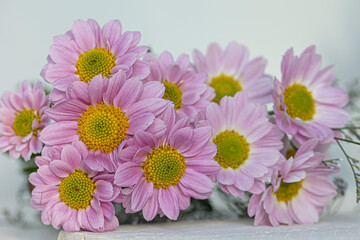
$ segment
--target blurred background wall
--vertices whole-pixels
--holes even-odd
[[[16,91],[21,80],[42,80],[39,74],[46,61],[48,50],[52,43],[52,37],[70,30],[74,20],[81,19],[94,18],[102,25],[112,19],[120,19],[124,30],[140,31],[142,35],[142,44],[150,46],[157,55],[166,49],[176,56],[182,53],[190,54],[194,48],[204,51],[210,42],[219,42],[224,48],[228,42],[234,40],[250,48],[251,57],[262,56],[268,60],[267,74],[281,77],[280,66],[282,55],[292,46],[298,54],[309,45],[316,44],[318,53],[322,55],[324,65],[334,64],[336,74],[342,87],[351,81],[360,77],[360,0],[305,0],[301,1],[279,0],[274,1],[260,0],[247,1],[237,0],[224,0],[220,1],[206,0],[199,1],[189,0],[174,1],[164,0],[148,1],[144,0],[118,1],[34,1],[0,0],[0,94],[7,90]],[[0,154],[0,212],[4,209],[14,209],[17,192],[25,180],[21,173],[20,162]],[[340,174],[351,184],[342,210],[352,210],[355,206],[354,181],[346,161],[342,161],[344,166]],[[331,150],[332,157],[343,157],[336,147]],[[360,148],[350,148],[352,154],[359,156]],[[4,218],[0,213],[0,219]]]

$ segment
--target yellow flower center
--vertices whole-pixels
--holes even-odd
[[[182,100],[182,92],[177,85],[173,83],[166,80],[164,81],[162,81],[162,82],[165,87],[165,92],[163,98],[164,99],[171,100],[169,101],[173,102],[175,110],[177,110],[181,108]]]
[[[250,150],[249,145],[244,137],[234,131],[230,131],[226,130],[226,131],[220,133],[212,140],[217,146],[217,153],[214,159],[218,162],[221,167],[225,169],[229,167],[236,169],[244,163],[248,159]]]
[[[80,55],[75,67],[76,67],[76,73],[80,78],[80,80],[88,84],[95,76],[100,74],[106,77],[109,77],[112,67],[116,66],[114,54],[103,48],[94,48],[94,49],[87,51]]]
[[[216,95],[214,99],[213,100],[214,102],[219,103],[221,99],[225,96],[233,96],[238,92],[242,90],[240,83],[231,76],[228,76],[223,74],[221,75],[213,78],[210,83],[209,85],[215,89],[215,93]]]
[[[68,206],[74,209],[85,209],[91,205],[91,201],[94,199],[93,195],[97,187],[96,186],[92,179],[88,177],[88,174],[78,169],[76,169],[73,173],[69,174],[66,178],[62,179],[58,187],[60,192],[59,198]]]
[[[286,153],[286,159],[289,159],[290,157],[294,157],[297,151],[293,148],[289,148]]]
[[[142,168],[145,172],[144,175],[147,181],[148,182],[152,182],[155,188],[167,188],[170,186],[175,186],[181,179],[186,168],[185,164],[185,160],[184,156],[175,149],[171,148],[168,146],[160,146],[156,149],[153,149],[151,153],[147,154],[147,158],[143,163]]]
[[[284,102],[287,107],[287,113],[290,117],[294,118],[298,117],[304,121],[307,121],[312,119],[315,113],[315,102],[310,91],[308,91],[306,87],[302,85],[296,83],[292,85],[287,87],[284,92]]]
[[[17,114],[14,121],[13,128],[17,136],[26,137],[24,136],[28,136],[32,131],[35,137],[37,134],[37,130],[39,129],[33,129],[32,126],[33,120],[36,118],[37,121],[40,122],[40,117],[37,113],[36,115],[34,110],[32,110],[24,109],[24,111],[17,113]]]
[[[95,106],[91,105],[83,112],[81,116],[78,120],[78,130],[79,138],[87,147],[89,149],[93,151],[101,151],[105,153],[109,153],[116,149],[126,137],[126,132],[129,126],[129,120],[125,113],[121,109],[116,107],[113,105],[107,105],[103,103],[100,103]]]
[[[273,194],[277,197],[278,202],[279,201],[287,202],[289,201],[298,194],[299,189],[303,186],[302,185],[303,180],[300,180],[302,181],[291,183],[289,183],[281,182],[279,189]]]

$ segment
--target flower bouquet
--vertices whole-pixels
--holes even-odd
[[[351,165],[358,186],[358,161],[347,153],[341,145],[345,142],[359,144],[360,136],[345,107],[349,101],[348,93],[334,85],[335,77],[331,66],[322,67],[320,56],[312,45],[296,56],[291,48],[285,53],[281,66],[282,76],[278,79],[265,74],[266,60],[261,57],[250,59],[248,48],[231,41],[224,50],[216,43],[210,45],[205,54],[197,50],[193,51],[192,62],[187,54],[182,54],[176,59],[167,51],[157,56],[149,51],[148,47],[139,45],[140,32],[123,32],[119,21],[110,21],[101,28],[95,20],[75,21],[71,30],[63,35],[55,36],[47,62],[40,74],[53,88],[48,95],[40,82],[34,84],[24,81],[17,93],[4,92],[0,107],[0,149],[15,159],[19,158],[37,164],[28,178],[32,186],[30,206],[41,212],[42,223],[71,232],[83,230],[98,232],[115,230],[120,222],[140,222],[185,219],[185,215],[198,211],[212,213],[214,201],[207,200],[215,192],[222,197],[218,200],[232,205],[241,216],[254,217],[254,224],[272,226],[316,223],[325,206],[343,191],[328,178],[339,170],[338,159],[328,159],[327,150],[330,145],[337,144]]]

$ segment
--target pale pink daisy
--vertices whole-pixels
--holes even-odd
[[[56,122],[46,127],[41,134],[41,140],[47,145],[52,146],[69,144],[75,141],[82,141],[87,147],[89,154],[85,160],[89,167],[97,171],[106,170],[114,173],[116,169],[117,160],[112,157],[113,150],[122,149],[128,140],[132,138],[136,131],[142,130],[151,131],[161,134],[161,126],[165,127],[163,121],[156,120],[156,116],[160,114],[165,109],[169,102],[163,99],[164,87],[161,83],[157,82],[144,83],[136,78],[132,78],[128,79],[123,71],[120,71],[109,79],[100,75],[96,76],[89,84],[79,81],[73,83],[66,92],[68,99],[54,105],[47,113]]]
[[[195,67],[198,72],[203,72],[207,73],[207,84],[213,88],[214,88],[216,96],[212,101],[219,103],[224,96],[234,96],[237,92],[244,91],[248,96],[250,101],[260,103],[267,103],[271,101],[271,94],[272,90],[271,77],[264,74],[264,72],[266,65],[266,60],[261,57],[249,60],[249,52],[247,48],[235,42],[230,42],[224,51],[217,43],[210,44],[205,57],[200,51],[196,50],[193,51],[193,58],[195,63]]]
[[[302,145],[294,138],[285,134],[282,140],[282,141],[284,145],[283,149],[280,151],[285,158],[287,159],[291,157],[291,156],[294,157],[298,148]],[[332,143],[329,143],[325,144],[317,144],[315,148],[313,150],[314,152],[318,152],[322,153],[326,155],[326,157],[329,157],[327,152]]]
[[[65,93],[69,85],[75,81],[90,82],[96,75],[100,74],[108,78],[120,70],[125,71],[128,77],[138,77],[142,79],[146,77],[149,73],[149,68],[140,58],[144,56],[148,49],[146,46],[137,46],[140,41],[141,36],[139,32],[126,32],[122,33],[122,28],[121,23],[117,20],[113,20],[104,25],[102,29],[95,20],[90,19],[86,21],[80,20],[74,22],[72,30],[63,35],[55,36],[53,45],[50,48],[50,53],[48,59],[48,63],[43,69],[41,74],[46,81],[52,84],[54,88],[49,96],[50,100],[54,102],[60,101],[65,98]]]
[[[42,130],[49,122],[49,119],[45,113],[45,110],[49,108],[50,103],[44,91],[42,84],[38,81],[33,87],[28,81],[23,81],[21,84],[20,89],[18,93],[5,92],[1,98],[0,107],[0,148],[1,152],[9,152],[10,156],[15,159],[19,158],[20,156],[26,161],[28,161],[33,153],[40,153],[43,145],[39,138]]]
[[[295,223],[304,224],[310,224],[318,222],[320,213],[327,204],[336,194],[336,187],[329,178],[329,175],[336,173],[336,170],[332,170],[321,163],[326,155],[313,150],[319,141],[312,139],[301,145],[294,156],[290,156],[287,160],[284,158],[280,167],[272,176],[272,180],[271,184],[266,190],[259,194],[254,194],[251,198],[249,203],[248,212],[249,216],[255,216],[254,225],[269,225],[278,226],[282,224],[291,225]]]
[[[39,166],[38,171],[30,175],[29,180],[35,188],[32,192],[31,206],[37,210],[41,211],[41,219],[44,225],[51,225],[58,230],[61,226],[66,231],[74,232],[82,230],[100,232],[113,230],[120,225],[115,215],[115,211],[112,202],[121,202],[123,198],[120,188],[113,184],[114,178],[114,174],[110,174],[106,172],[98,172],[90,169],[84,162],[88,152],[84,144],[79,141],[73,144],[64,146],[60,151],[59,158],[53,159],[46,164]],[[56,152],[60,149],[55,149]]]
[[[250,103],[244,92],[239,92],[233,97],[226,96],[221,99],[220,104],[214,103],[210,103],[206,109],[203,120],[199,120],[196,126],[203,126],[209,124],[212,129],[212,142],[217,145],[217,153],[214,160],[219,163],[222,168],[215,177],[219,183],[222,190],[237,197],[241,198],[246,190],[252,193],[261,193],[265,188],[264,179],[268,178],[272,172],[272,168],[278,161],[281,155],[279,151],[283,145],[281,141],[283,134],[277,126],[268,121],[266,106],[255,103]]]
[[[170,52],[164,51],[158,58],[151,54],[146,54],[144,58],[145,62],[149,63],[150,67],[150,73],[146,80],[149,81],[160,81],[165,87],[165,93],[163,98],[170,100],[173,104],[179,118],[187,116],[193,121],[196,117],[197,113],[205,109],[209,102],[215,97],[214,90],[205,83],[206,79],[206,73],[196,73],[193,68],[192,64],[190,62],[188,55],[184,54],[180,55],[175,62]]]
[[[321,69],[321,56],[315,53],[315,47],[311,46],[304,51],[299,57],[293,55],[293,49],[288,50],[283,57],[282,66],[282,81],[280,82],[275,78],[274,90],[273,94],[274,108],[277,124],[283,131],[294,136],[298,142],[302,143],[311,138],[316,138],[322,143],[329,143],[335,136],[339,136],[337,132],[331,129],[343,127],[349,120],[349,113],[342,108],[348,103],[348,94],[343,90],[332,85],[335,80],[335,77],[331,66]]]
[[[124,191],[125,197],[123,203],[127,213],[137,212],[141,210],[145,219],[149,221],[153,219],[157,214],[164,215],[173,220],[177,219],[180,211],[188,208],[190,204],[190,198],[205,199],[209,197],[212,193],[213,183],[209,176],[217,173],[219,169],[219,165],[211,159],[216,155],[216,146],[210,142],[211,134],[211,129],[208,127],[191,128],[189,118],[183,118],[175,122],[176,116],[175,110],[169,107],[165,113],[164,119],[167,124],[167,129],[164,135],[158,137],[153,134],[142,131],[138,131],[135,135],[133,144],[126,148],[119,156],[123,162],[118,168],[115,175],[115,184],[124,187]]]

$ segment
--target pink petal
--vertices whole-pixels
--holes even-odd
[[[248,207],[248,215],[251,217],[253,217],[257,211],[257,209],[258,209],[261,202],[260,202],[262,195],[258,194],[253,194],[251,198],[250,199]]]
[[[38,185],[40,186],[36,186],[34,190],[32,192],[32,200],[38,204],[45,204],[53,200],[58,199],[59,194],[58,191],[58,187],[53,185]]]
[[[117,95],[121,89],[123,85],[126,80],[126,76],[124,72],[123,71],[119,71],[118,73],[113,76],[109,79],[109,83],[103,98],[105,104],[109,105],[114,103],[114,99]]]
[[[213,185],[212,181],[206,176],[191,169],[186,169],[180,181],[183,186],[197,192],[202,193],[207,193],[212,191]]]
[[[71,214],[68,218],[67,220],[63,225],[64,230],[68,232],[76,232],[80,231],[80,226],[78,222],[78,220],[77,211],[75,209],[71,209]]]
[[[259,194],[265,191],[265,184],[261,181],[258,180],[254,182],[254,184],[249,191],[250,192],[255,194]]]
[[[178,199],[176,195],[176,192],[171,185],[168,189],[160,188],[159,191],[158,199],[160,208],[165,215],[170,219],[172,220],[176,220],[179,214],[179,206]]]
[[[107,85],[108,81],[109,80],[101,75],[98,75],[94,77],[89,84],[88,90],[89,92],[90,103],[95,106],[97,104],[102,102],[103,98],[103,93],[105,92]]]
[[[79,223],[81,228],[85,230],[91,231],[95,231],[97,229],[93,229],[91,226],[87,217],[86,210],[84,209],[79,209],[78,212],[78,221]]]
[[[74,66],[65,64],[49,64],[46,72],[45,75],[46,80],[50,83],[53,83],[58,80],[64,78],[66,78],[72,75],[75,75],[76,69]]]
[[[147,146],[152,148],[153,149],[157,147],[158,145],[158,140],[153,134],[146,132],[142,131],[138,131],[135,135],[134,137],[134,141],[137,147],[142,148]]]
[[[53,87],[57,89],[62,91],[66,91],[70,85],[74,82],[79,80],[78,76],[77,76],[73,74],[65,77],[60,78],[53,82]]]
[[[92,229],[97,230],[103,227],[104,225],[104,217],[101,207],[100,209],[97,213],[93,208],[89,207],[85,210],[88,221]]]
[[[235,174],[233,169],[232,168],[228,168],[226,169],[221,169],[218,174],[217,177],[219,183],[226,185],[233,185],[235,182]]]
[[[212,131],[211,127],[205,126],[207,127],[199,127],[194,129],[193,132],[192,145],[187,151],[183,153],[185,157],[193,157],[202,159],[203,156],[208,155],[210,160],[211,159],[216,156],[216,145],[214,144],[209,144],[210,138],[211,140]]]
[[[112,50],[115,55],[116,56],[120,56],[127,52],[130,47],[132,43],[133,38],[133,34],[130,32],[125,32],[116,42],[116,44],[114,44],[113,50]]]
[[[177,84],[180,79],[181,75],[181,70],[179,66],[178,65],[174,65],[170,67],[166,70],[168,70],[166,75],[166,79],[171,82]]]
[[[335,105],[339,107],[343,107],[344,106],[348,103],[349,99],[347,92],[342,89],[336,87],[330,86],[322,86],[314,91],[313,90],[313,95],[316,101],[324,104]]]
[[[101,180],[100,180],[95,183],[95,184],[97,187],[97,188],[95,192],[99,197],[99,200],[104,202],[108,201],[112,198],[113,194],[113,187],[111,183],[107,181]]]
[[[254,178],[248,176],[244,174],[240,171],[241,172],[237,172],[235,178],[235,186],[244,191],[247,191],[253,186],[254,182]]]
[[[138,131],[146,130],[154,121],[155,117],[153,113],[144,113],[130,118],[129,124],[129,128],[127,129],[126,133],[130,135],[133,135]]]
[[[145,205],[142,212],[144,217],[147,221],[152,221],[150,220],[154,219],[157,214],[159,209],[158,194],[158,189],[154,189],[152,196],[149,199]]]
[[[61,153],[61,159],[69,164],[73,169],[78,168],[79,168],[82,158],[80,154],[75,147],[74,147],[70,145],[66,145],[63,149]]]
[[[187,127],[178,130],[171,135],[173,136],[170,136],[169,143],[170,147],[177,149],[180,152],[186,152],[192,145],[193,130],[189,127]]]
[[[115,211],[114,207],[111,202],[103,202],[101,205],[102,210],[104,214],[105,220],[111,220],[115,215]]]
[[[144,208],[144,207],[146,203],[152,195],[153,193],[154,188],[152,183],[150,183],[146,182],[145,178],[142,178],[138,184],[134,187],[131,198],[131,209],[134,211],[138,211]]]
[[[77,139],[78,138],[77,133],[78,125],[77,127],[77,122],[69,121],[65,121],[63,122],[57,122],[49,125],[43,129],[41,133],[40,140],[44,143],[48,145],[56,145],[70,143]]]
[[[95,37],[89,24],[84,21],[80,20],[74,22],[72,29],[72,33],[76,42],[80,48],[84,51],[87,51],[94,48],[96,43]]]
[[[30,141],[29,147],[31,152],[34,153],[40,153],[43,146],[42,142],[37,138],[32,138]]]
[[[41,185],[45,185],[45,182],[40,177],[37,172],[34,172],[30,174],[29,177],[29,182],[36,187],[36,186]]]
[[[51,223],[52,214],[52,210],[54,205],[59,203],[61,201],[58,199],[54,200],[51,200],[53,201],[47,203],[43,209],[41,213],[41,221],[46,225],[50,225]]]
[[[298,219],[300,224],[312,224],[319,221],[319,215],[315,207],[306,199],[305,200],[305,196],[300,194],[300,191],[298,195],[298,196],[294,198],[290,201],[290,206],[297,219]]]
[[[104,231],[112,231],[119,227],[119,222],[116,216],[114,216],[111,220],[107,221],[106,220],[105,218],[104,227]]]
[[[131,106],[136,102],[137,102],[141,95],[143,90],[143,85],[141,81],[134,79],[129,80],[125,81],[124,84],[120,90],[120,92],[115,96],[114,101],[115,106],[120,107],[124,109],[128,109]]]
[[[200,160],[198,161],[194,160],[186,163],[186,165],[187,167],[192,169],[197,172],[207,175],[217,174],[221,168],[217,162],[213,160]]]
[[[59,160],[53,160],[49,165],[50,170],[57,176],[61,178],[65,178],[66,177],[75,170],[71,167],[67,162]]]
[[[206,53],[208,68],[209,68],[211,72],[213,72],[219,69],[222,58],[222,50],[218,44],[217,43],[213,43],[208,47],[207,51],[207,55]]]
[[[127,112],[127,116],[132,117],[130,118],[138,116],[143,113],[152,113],[156,116],[157,116],[164,111],[168,104],[168,102],[163,99],[155,98],[150,98],[145,100],[137,102],[130,107]]]
[[[102,31],[102,35],[108,42],[110,46],[112,46],[120,39],[122,32],[122,28],[121,24],[119,20],[113,20],[111,21],[110,21],[104,25]]]
[[[71,209],[65,203],[61,202],[57,203],[59,204],[54,205],[54,206],[52,209],[52,213],[51,220],[52,224],[55,229],[59,229],[69,218],[71,214]]]
[[[144,86],[142,94],[139,100],[143,100],[149,98],[162,98],[164,94],[165,90],[165,89],[164,85],[160,82],[156,81],[152,81],[144,84]]]
[[[268,171],[268,168],[260,164],[256,164],[258,163],[256,161],[252,161],[248,160],[250,161],[245,162],[245,164],[241,166],[241,172],[242,172],[248,176],[254,177],[256,178],[264,176]]]
[[[67,90],[67,95],[69,99],[72,99],[80,101],[87,105],[91,104],[90,103],[89,95],[88,90],[88,84],[84,82],[80,81],[76,81],[71,84]]]
[[[37,172],[38,176],[40,176],[42,181],[47,184],[52,185],[58,185],[60,182],[61,178],[58,177],[50,171],[49,166],[50,165],[43,165],[45,166],[40,166]]]

